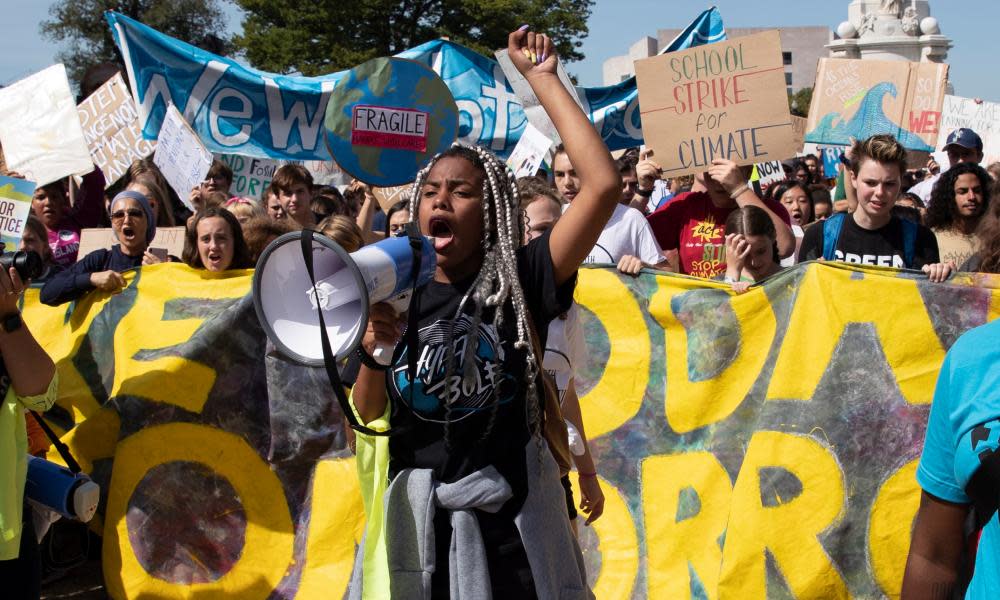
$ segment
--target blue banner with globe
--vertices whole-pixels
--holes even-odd
[[[316,77],[289,76],[269,73],[248,67],[231,58],[212,54],[166,35],[116,12],[107,12],[106,17],[115,40],[122,52],[145,138],[156,139],[169,102],[177,106],[211,152],[293,160],[331,160],[331,156],[323,141],[323,117],[330,95],[347,71]],[[528,122],[520,104],[497,62],[447,40],[433,40],[396,55],[423,63],[437,72],[451,91],[459,110],[459,138],[466,143],[479,144],[505,158],[515,147]],[[584,104],[610,151],[643,144],[635,78],[631,78],[611,87],[579,88]],[[665,51],[673,51],[726,38],[721,17],[714,7],[701,13]]]

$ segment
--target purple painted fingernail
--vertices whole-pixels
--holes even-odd
[[[546,60],[547,56],[547,53],[543,53],[539,62],[542,63]]]
[[[527,30],[530,26],[531,25],[525,24],[518,29],[518,31],[523,31]]]

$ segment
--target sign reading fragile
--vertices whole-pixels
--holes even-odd
[[[427,146],[428,113],[416,110],[366,105],[358,105],[353,108],[352,121],[352,145],[359,145],[424,152]]]
[[[714,159],[730,159],[741,165],[784,159],[795,155],[797,150],[793,126],[788,108],[784,70],[779,34],[776,30],[635,61],[644,139],[670,176],[706,171]]]

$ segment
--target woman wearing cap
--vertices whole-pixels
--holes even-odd
[[[54,276],[41,290],[40,298],[43,303],[54,306],[77,299],[94,289],[117,294],[127,283],[120,273],[154,261],[146,251],[155,234],[156,220],[148,199],[136,190],[125,190],[114,197],[109,208],[112,228],[119,243],[108,249],[95,250],[68,269]]]

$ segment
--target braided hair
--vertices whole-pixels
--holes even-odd
[[[522,241],[523,217],[519,205],[519,192],[514,175],[495,154],[479,146],[467,146],[456,143],[449,149],[435,156],[418,174],[410,192],[409,207],[411,223],[419,223],[421,191],[432,168],[440,159],[454,157],[463,158],[483,173],[482,205],[483,225],[482,250],[484,263],[466,295],[461,300],[452,319],[449,339],[454,339],[455,325],[469,301],[473,303],[472,321],[464,345],[451,344],[447,354],[445,380],[450,382],[456,364],[455,347],[464,347],[462,383],[474,383],[476,376],[474,356],[477,346],[479,325],[483,322],[484,308],[492,308],[492,324],[499,329],[503,322],[505,305],[509,302],[515,319],[516,337],[514,348],[525,352],[527,364],[522,376],[526,391],[526,413],[528,426],[533,435],[539,432],[541,420],[536,382],[541,357],[536,356],[531,339],[530,316],[518,275],[516,252]],[[483,435],[483,440],[491,433],[499,406],[499,385],[493,385],[493,399],[491,403],[489,421]],[[445,444],[450,450],[449,429],[452,402],[446,402]]]

